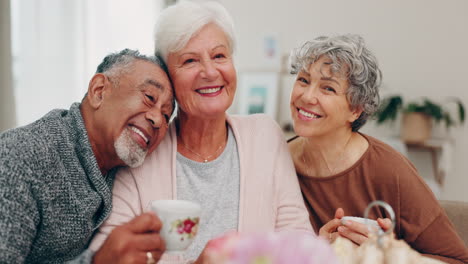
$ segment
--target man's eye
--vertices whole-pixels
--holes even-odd
[[[150,95],[146,94],[144,95],[152,102],[154,102],[154,97]]]

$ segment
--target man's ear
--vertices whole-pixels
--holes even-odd
[[[92,78],[89,83],[87,95],[88,100],[90,104],[93,108],[99,108],[103,100],[103,96],[107,89],[111,84],[109,80],[105,75],[101,73],[96,73]]]

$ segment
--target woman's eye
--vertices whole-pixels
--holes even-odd
[[[333,88],[329,86],[325,86],[323,89],[328,92],[331,92],[336,93],[336,90]]]
[[[164,117],[166,121],[166,123],[169,123],[170,117],[169,115],[165,114]]]
[[[183,64],[189,64],[195,62],[195,59],[190,58],[190,59],[185,60]]]
[[[220,53],[221,54],[216,54],[214,57],[215,59],[226,58],[226,56],[224,54]]]
[[[308,80],[302,77],[298,77],[297,80],[298,81],[303,83],[308,84]]]

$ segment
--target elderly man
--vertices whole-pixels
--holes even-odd
[[[10,130],[0,134],[0,263],[36,262],[45,263],[62,263],[70,260],[82,263],[93,262],[112,263],[119,261],[137,263],[146,263],[148,259],[158,259],[164,250],[164,243],[158,235],[161,223],[155,215],[148,213],[140,215],[128,223],[115,229],[103,246],[95,255],[86,249],[93,234],[111,212],[111,192],[115,173],[118,167],[125,166],[135,167],[140,165],[148,153],[152,152],[164,137],[174,106],[171,85],[165,68],[158,58],[142,56],[136,51],[126,50],[105,57],[90,82],[87,93],[82,102],[73,104],[69,110],[54,110],[35,122],[26,126]]]

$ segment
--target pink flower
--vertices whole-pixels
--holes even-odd
[[[183,234],[184,232],[184,226],[180,224],[177,226],[177,231],[179,234]]]
[[[287,264],[291,263],[298,264],[314,264],[318,263],[339,264],[338,260],[333,250],[327,241],[316,237],[313,233],[294,231],[289,232],[271,233],[237,234],[230,234],[214,240],[208,244],[207,249],[209,249],[209,255],[213,263],[244,264],[269,264],[273,263],[278,264]]]
[[[211,250],[217,252],[223,251],[224,252],[228,252],[226,251],[232,252],[232,250],[241,236],[240,235],[237,231],[231,231],[222,236],[216,238],[209,241],[206,247],[208,249],[206,250]]]
[[[186,219],[183,223],[184,228],[183,229],[186,233],[190,234],[192,231],[192,227],[195,226],[196,223],[194,222],[190,219]]]

